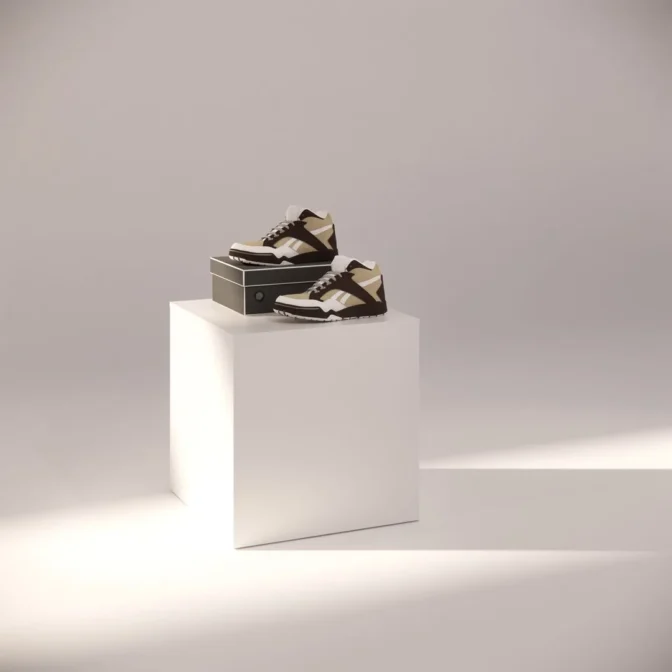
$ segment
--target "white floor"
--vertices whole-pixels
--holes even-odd
[[[183,506],[168,494],[88,510],[4,521],[1,529],[0,582],[0,670],[79,670],[371,670],[442,669],[448,661],[461,670],[669,670],[671,651],[666,638],[672,613],[672,569],[664,554],[642,549],[672,547],[672,534],[659,513],[672,510],[672,481],[654,477],[629,483],[620,479],[554,480],[548,472],[527,472],[528,480],[502,472],[423,472],[423,522],[233,552],[218,544],[215,530],[191,518]],[[571,497],[575,485],[580,497]]]
[[[615,396],[607,379],[625,360],[617,355],[603,366],[602,397],[596,391],[595,365],[590,379],[568,380],[562,388],[548,384],[540,392],[509,376],[505,383],[502,368],[487,366],[490,387],[463,384],[487,375],[464,360],[442,402],[427,403],[421,462],[421,522],[304,540],[231,552],[219,542],[216,527],[199,522],[167,491],[167,403],[160,384],[104,385],[81,392],[42,390],[40,395],[6,399],[0,458],[0,671],[84,672],[314,670],[318,672],[454,669],[459,672],[669,672],[672,667],[672,563],[672,423],[668,423],[668,371],[642,363]],[[569,366],[580,379],[584,368]],[[564,364],[552,379],[562,379]]]

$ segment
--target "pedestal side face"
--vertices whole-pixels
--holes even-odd
[[[233,339],[220,328],[172,303],[170,310],[170,425],[171,477],[172,489],[184,503],[212,516],[219,528],[218,533],[233,539],[233,380],[234,366]]]
[[[235,336],[235,545],[239,547],[417,520],[418,436],[419,410],[419,321],[398,313],[383,320],[362,320],[360,324],[319,324],[310,329]]]

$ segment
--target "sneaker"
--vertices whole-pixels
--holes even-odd
[[[291,206],[286,210],[285,219],[259,240],[245,243],[233,243],[229,253],[230,258],[244,263],[265,266],[307,264],[331,262],[338,253],[336,239],[335,228],[330,214],[324,211],[315,212],[298,206]]]
[[[333,258],[332,269],[303,293],[278,296],[274,306],[274,312],[281,315],[315,321],[332,321],[384,315],[387,311],[383,279],[379,266],[373,261],[360,261],[340,255]]]

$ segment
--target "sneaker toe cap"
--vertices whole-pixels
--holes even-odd
[[[276,304],[292,306],[307,307],[321,307],[321,301],[314,299],[310,299],[308,293],[300,293],[298,294],[282,295],[277,298]]]
[[[230,249],[232,250],[252,252],[258,252],[264,249],[264,245],[263,241],[259,240],[257,241],[252,241],[240,243],[233,243]]]

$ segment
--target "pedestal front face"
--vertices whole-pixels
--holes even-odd
[[[207,300],[173,304],[173,311],[190,313],[189,318],[206,322],[222,334],[220,339],[206,328],[200,341],[182,345],[178,359],[211,357],[212,371],[225,382],[222,386],[206,380],[210,396],[216,390],[223,415],[213,418],[210,410],[202,416],[213,428],[199,432],[201,445],[206,434],[210,448],[220,446],[222,455],[213,458],[213,469],[205,474],[202,449],[197,452],[204,489],[218,489],[216,472],[223,475],[219,496],[199,493],[199,501],[221,501],[221,492],[233,492],[234,546],[239,547],[417,520],[417,457],[419,410],[418,320],[394,311],[381,318],[326,324],[299,323],[276,316],[242,317]],[[180,435],[180,472],[188,459],[188,445]],[[226,482],[227,451],[232,451],[233,483]],[[172,426],[182,425],[176,417],[183,413],[179,403],[171,406]],[[224,390],[228,390],[231,372],[233,396],[228,402]],[[190,497],[177,492],[188,505]],[[198,384],[192,375],[190,386]]]

